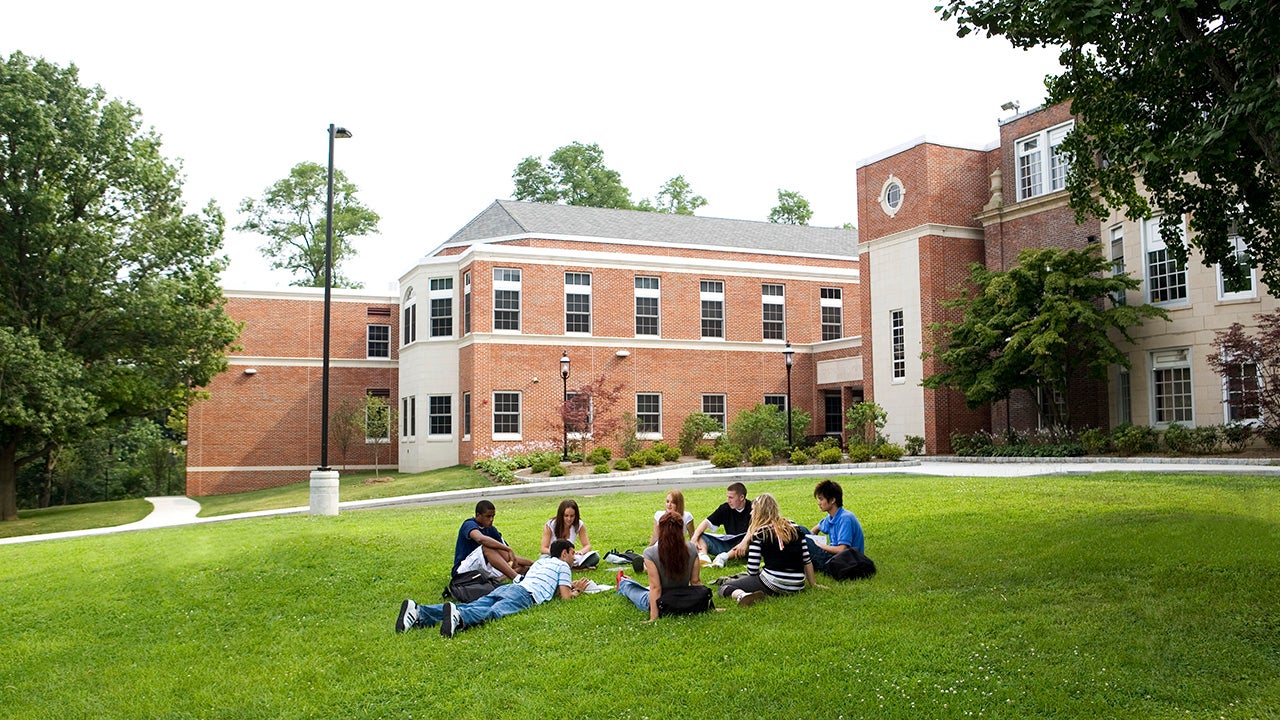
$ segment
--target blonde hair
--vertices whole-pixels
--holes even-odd
[[[760,493],[752,503],[751,520],[748,532],[748,537],[753,537],[759,531],[763,529],[777,539],[780,545],[790,542],[796,538],[797,532],[791,521],[781,516],[776,499],[770,493]]]

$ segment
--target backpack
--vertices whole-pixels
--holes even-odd
[[[706,612],[714,608],[712,597],[712,591],[707,586],[687,586],[664,589],[657,602],[660,617],[675,615],[686,615]]]
[[[876,573],[875,563],[858,549],[851,547],[837,554],[828,561],[825,572],[836,580],[858,579],[870,577]]]
[[[442,598],[460,603],[468,603],[479,599],[490,593],[501,584],[500,580],[493,578],[484,570],[477,570],[454,575],[442,594]]]

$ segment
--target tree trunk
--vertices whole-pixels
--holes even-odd
[[[18,519],[16,503],[17,443],[16,438],[0,445],[0,521],[11,521]]]
[[[43,508],[48,508],[51,503],[51,496],[56,464],[56,450],[51,448],[45,456],[45,463],[44,482],[39,499],[38,507]]]

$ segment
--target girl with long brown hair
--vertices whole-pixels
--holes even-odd
[[[688,541],[684,518],[676,512],[668,511],[659,518],[656,527],[656,544],[647,547],[643,552],[644,566],[650,585],[648,589],[619,570],[617,592],[633,602],[638,609],[648,612],[651,621],[658,618],[658,601],[664,591],[672,588],[702,585],[696,545]]]

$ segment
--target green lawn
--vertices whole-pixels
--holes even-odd
[[[611,594],[554,602],[444,641],[434,630],[391,632],[400,599],[435,600],[447,577],[456,530],[470,505],[346,512],[336,517],[290,516],[0,547],[1,707],[6,718],[484,718],[861,717],[1260,718],[1280,714],[1280,484],[1268,477],[1110,474],[1023,479],[843,477],[847,506],[861,517],[879,573],[873,578],[741,608],[649,624],[629,603]],[[662,494],[614,494],[579,499],[596,548],[641,549]],[[558,499],[498,500],[497,523],[517,549],[531,552]],[[809,480],[751,482],[750,493],[775,492],[785,513],[808,524],[817,518]],[[686,492],[694,515],[704,515],[724,498],[720,487]]]
[[[122,525],[144,519],[154,508],[145,498],[74,505],[57,506],[41,509],[24,509],[19,511],[19,518],[14,521],[0,523],[0,537],[12,537]]]

